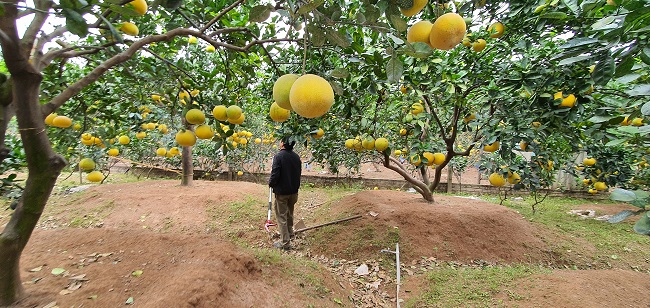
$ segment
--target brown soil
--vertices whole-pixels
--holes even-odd
[[[399,298],[406,299],[423,291],[423,273],[443,262],[502,264],[525,263],[562,268],[567,261],[566,255],[559,259],[551,243],[564,240],[539,228],[511,209],[473,199],[438,195],[435,204],[426,203],[417,195],[396,191],[364,191],[333,199],[324,190],[306,189],[301,190],[296,216],[303,219],[308,226],[358,214],[363,218],[302,233],[290,252],[280,252],[272,248],[273,239],[262,229],[268,201],[268,187],[246,182],[217,182],[195,181],[193,187],[181,187],[176,180],[158,180],[132,183],[97,185],[83,192],[54,195],[21,258],[21,272],[27,296],[17,307],[41,307],[54,302],[60,307],[118,307],[132,299],[135,306],[146,307],[364,307],[395,306],[395,273],[391,255],[379,251],[393,248],[395,240],[399,240],[405,284]],[[647,306],[647,292],[650,288],[650,275],[629,270],[555,270],[552,274],[531,276],[519,285],[528,297],[512,302],[504,299],[504,304],[520,307],[594,307]],[[352,272],[363,264],[368,264],[370,273],[362,279]],[[9,211],[0,213],[0,226],[6,223]],[[64,268],[66,273],[52,275],[53,268]],[[610,205],[597,211],[613,212]]]

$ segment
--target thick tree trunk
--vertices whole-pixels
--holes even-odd
[[[23,292],[19,269],[19,263],[21,254],[38,222],[60,172],[67,164],[64,158],[54,152],[51,145],[45,129],[44,118],[39,102],[40,84],[42,77],[37,71],[23,59],[9,59],[24,62],[20,63],[14,62],[10,69],[14,83],[13,99],[20,135],[22,140],[28,166],[28,174],[23,194],[18,203],[17,207],[10,220],[0,235],[0,306],[9,306],[19,299]]]

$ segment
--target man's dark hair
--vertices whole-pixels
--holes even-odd
[[[287,136],[283,138],[282,141],[284,144],[284,148],[288,150],[293,150],[295,143],[295,141],[294,140],[290,140],[293,139],[289,136]]]

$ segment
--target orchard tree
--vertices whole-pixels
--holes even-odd
[[[113,68],[140,65],[128,61],[152,45],[174,45],[178,37],[193,36],[205,44],[207,50],[231,50],[237,52],[254,52],[267,57],[271,55],[265,44],[296,40],[292,37],[276,38],[276,27],[267,27],[262,31],[257,21],[266,20],[273,6],[246,4],[242,0],[233,2],[215,1],[198,3],[175,1],[161,1],[149,12],[146,1],[135,1],[115,4],[77,1],[35,1],[33,7],[22,1],[10,1],[2,4],[0,19],[0,40],[3,58],[11,78],[3,79],[2,105],[4,118],[2,136],[6,135],[6,126],[14,110],[29,170],[23,193],[11,218],[0,235],[0,306],[13,304],[22,294],[19,267],[20,256],[35,227],[60,172],[68,164],[62,156],[54,151],[46,130],[44,119],[71,100]],[[50,86],[43,86],[43,74],[55,65],[63,72],[67,62],[81,63],[89,69],[73,80],[62,82],[48,93],[41,92]],[[31,17],[31,22],[23,29],[20,22]],[[284,17],[273,16],[274,22]],[[3,154],[8,151],[3,143]]]

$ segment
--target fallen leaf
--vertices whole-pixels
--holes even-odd
[[[52,301],[54,302],[51,302],[41,308],[54,308],[58,307],[57,303],[55,302],[57,301]]]
[[[90,279],[86,278],[85,279],[86,274],[82,274],[68,278],[71,280],[83,281],[87,281]]]
[[[379,214],[379,213],[372,211],[368,213],[373,217],[377,217]]]
[[[63,274],[66,270],[62,268],[55,268],[53,269],[52,269],[51,273],[56,276]]]
[[[141,270],[137,270],[132,272],[132,276],[136,277],[140,277],[143,273],[143,271]]]
[[[65,289],[63,290],[62,290],[58,293],[61,295],[67,295],[72,293],[72,291]]]
[[[134,300],[134,298],[132,297],[130,297],[126,300],[125,305],[129,305],[133,304]]]
[[[82,282],[80,281],[72,281],[67,288],[67,290],[72,291],[78,290],[82,286]]]
[[[37,272],[41,271],[43,266],[41,266],[28,270],[31,272]]]
[[[96,295],[92,295],[88,297],[88,299],[92,299],[93,300],[97,299],[98,296]]]

